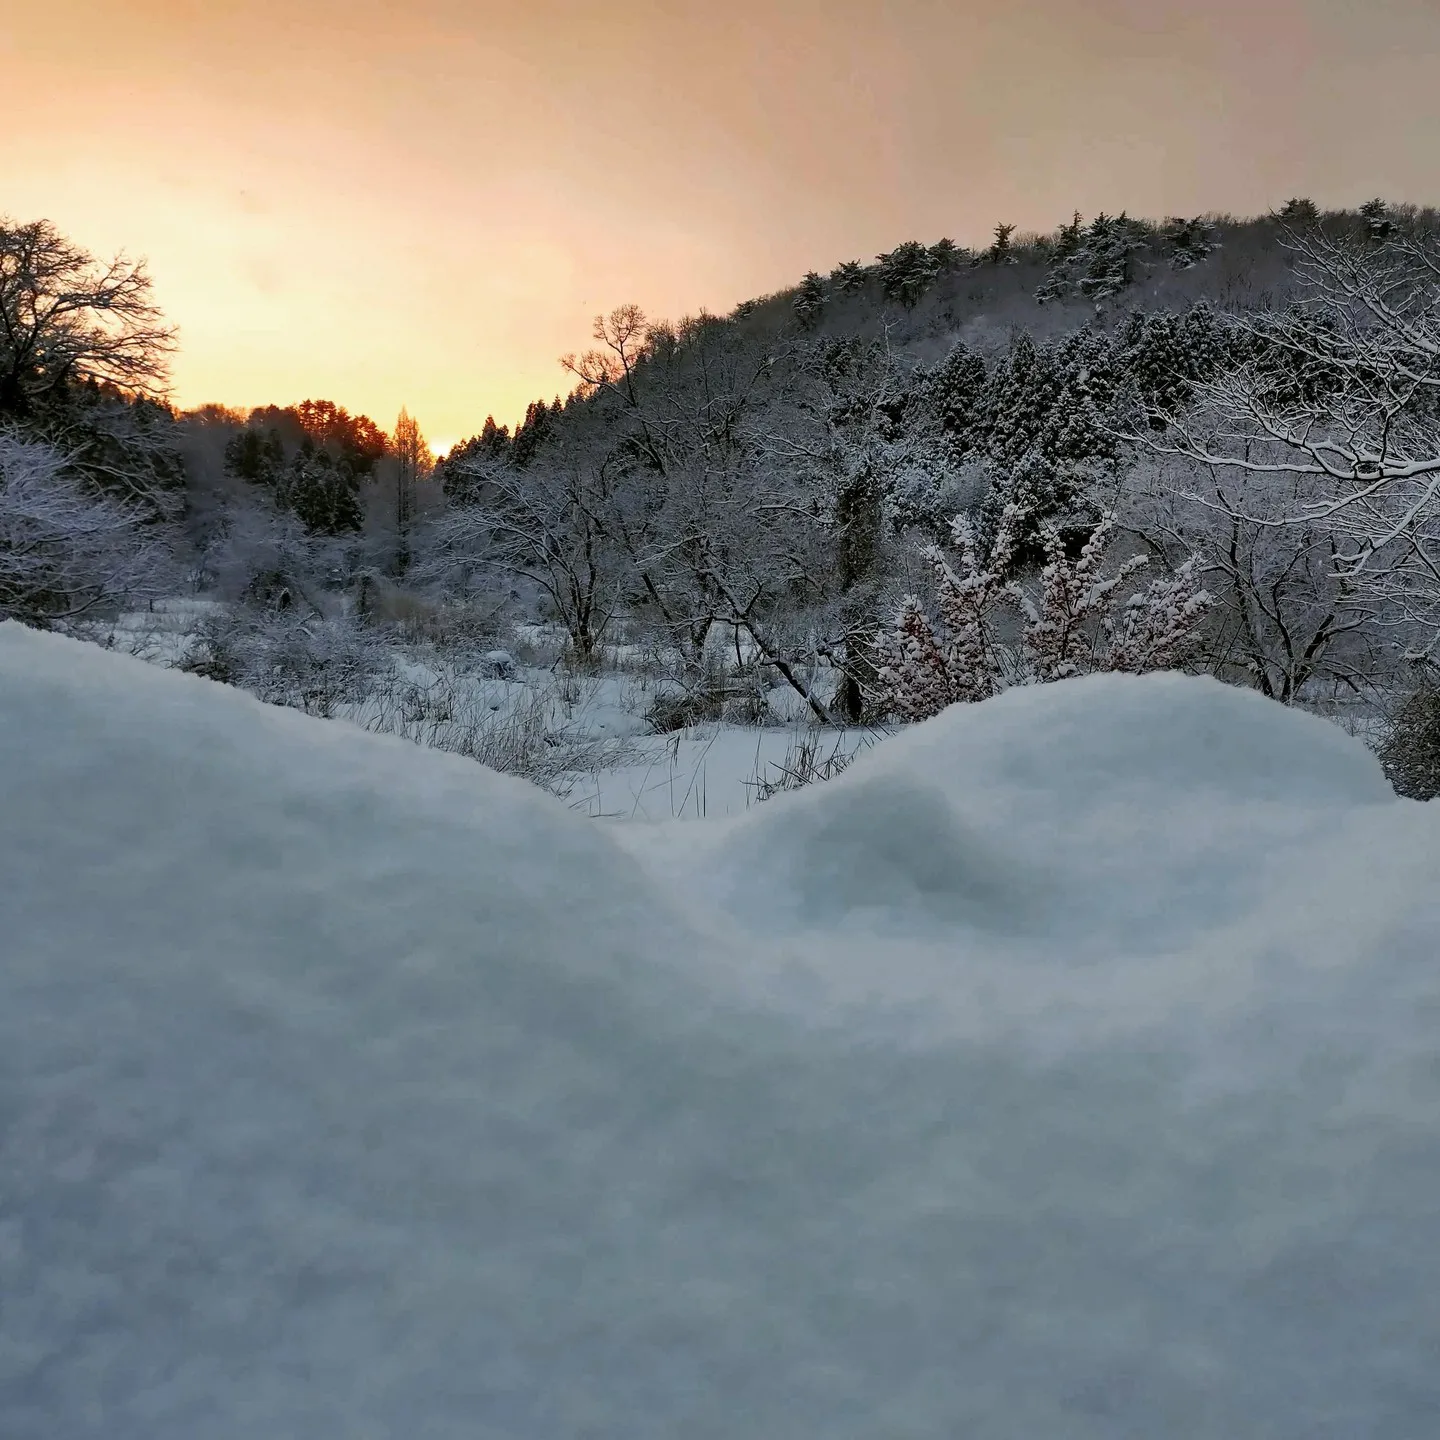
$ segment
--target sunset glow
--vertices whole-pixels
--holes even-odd
[[[1076,208],[1148,214],[1263,211],[1296,192],[1325,203],[1440,198],[1440,93],[1433,84],[1440,19],[1420,0],[1212,0],[1202,7],[1165,0],[1041,0],[1010,7],[929,0],[740,0],[724,5],[655,0],[618,9],[542,0],[525,4],[362,0],[62,0],[0,17],[0,77],[12,118],[0,158],[0,211],[22,220],[45,216],[90,250],[147,255],[160,301],[181,332],[174,398],[243,406],[323,395],[390,426],[403,403],[434,436],[470,435],[489,413],[513,422],[532,398],[566,390],[557,355],[585,346],[593,314],[632,299],[658,317],[718,309],[910,238],[980,243],[998,219],[1047,230]]]

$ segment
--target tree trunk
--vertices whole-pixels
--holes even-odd
[[[842,488],[837,498],[837,577],[840,585],[844,639],[844,657],[842,679],[837,699],[840,712],[849,723],[862,723],[866,715],[866,691],[873,691],[878,675],[874,641],[878,626],[876,607],[876,577],[882,518],[880,489],[868,467]]]

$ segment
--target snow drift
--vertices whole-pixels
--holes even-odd
[[[1102,677],[1020,692],[949,713],[870,753],[842,777],[728,823],[605,828],[467,762],[263,706],[234,691],[6,624],[0,635],[0,1430],[10,1440],[325,1437],[943,1437],[1405,1437],[1433,1433],[1440,1388],[1440,808],[1393,800],[1368,754],[1323,723],[1199,680]]]

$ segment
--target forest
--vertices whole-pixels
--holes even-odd
[[[1440,214],[1380,200],[1332,213],[1295,198],[1260,218],[1075,216],[1045,236],[999,224],[985,250],[910,240],[871,260],[849,259],[724,314],[665,320],[623,303],[595,320],[591,349],[561,359],[562,396],[535,400],[513,430],[476,410],[475,435],[437,458],[404,409],[391,428],[319,398],[239,412],[217,404],[182,412],[169,401],[169,366],[180,339],[160,311],[144,264],[95,258],[46,221],[0,220],[0,615],[142,655],[316,714],[342,716],[523,775],[566,795],[652,737],[689,738],[723,727],[788,734],[784,760],[754,778],[758,797],[841,769],[856,745],[953,704],[1098,671],[1189,670],[1328,716],[1375,747],[1401,795],[1440,794]]]

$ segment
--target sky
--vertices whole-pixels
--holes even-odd
[[[45,0],[0,0],[0,84],[8,117],[0,154],[0,216],[49,219],[90,251],[147,257],[158,299],[181,332],[173,382],[176,403],[281,404],[326,397],[390,426],[405,404],[437,448],[568,388],[558,356],[586,347],[594,314],[633,300],[655,318],[718,310],[912,239],[982,244],[997,220],[1048,231],[1076,209],[1148,215],[1265,212],[1295,194],[1342,206],[1372,197],[1440,203],[1440,0],[689,0],[522,0]]]

